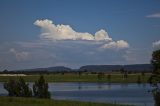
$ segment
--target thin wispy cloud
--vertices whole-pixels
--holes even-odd
[[[156,13],[148,15],[145,17],[150,18],[160,18],[160,13]]]
[[[21,52],[18,51],[13,48],[12,48],[8,51],[14,54],[18,62],[19,61],[24,61],[29,59],[29,53],[25,51],[21,51]]]

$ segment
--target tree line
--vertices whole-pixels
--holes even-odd
[[[51,96],[49,91],[48,90],[48,84],[49,83],[45,82],[45,80],[43,76],[39,76],[41,77],[34,83],[32,89],[33,87],[33,91],[30,87],[29,89],[29,84],[25,82],[25,81],[21,76],[17,81],[13,79],[11,79],[7,82],[4,83],[4,90],[5,88],[8,92],[8,96],[23,97],[30,97],[45,98],[50,98]]]
[[[153,66],[153,72],[150,78],[149,79],[150,84],[154,86],[154,89],[152,91],[155,102],[155,106],[160,106],[160,50],[157,50],[152,53],[152,58],[151,62]]]

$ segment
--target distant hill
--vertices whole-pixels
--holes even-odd
[[[125,70],[132,71],[152,71],[153,68],[151,64],[136,64],[132,65],[125,65],[123,66]]]
[[[80,69],[78,70],[83,71],[95,71],[93,72],[98,71],[110,71],[115,70],[119,70],[123,67],[120,65],[88,65],[80,67]]]
[[[67,67],[61,66],[55,66],[57,67],[53,67],[45,68],[49,71],[72,71],[72,69]]]
[[[80,69],[78,70],[83,71],[89,71],[98,72],[96,71],[100,72],[113,71],[120,70],[122,67],[124,70],[131,71],[152,71],[152,65],[150,64],[135,64],[131,65],[88,65],[80,67]]]
[[[55,67],[41,68],[30,69],[16,70],[13,71],[46,71],[50,72],[55,71],[53,72],[66,71],[72,71],[72,69],[67,67],[61,66],[55,66]]]
[[[31,73],[38,73],[53,72],[75,72],[80,71],[95,72],[109,72],[118,71],[122,68],[127,71],[141,72],[143,71],[147,72],[151,72],[152,70],[152,65],[150,64],[134,64],[132,65],[89,65],[83,66],[78,69],[72,69],[67,67],[61,66],[52,67],[44,68],[27,69],[19,70],[15,70],[12,72],[20,72],[24,73],[22,72]]]

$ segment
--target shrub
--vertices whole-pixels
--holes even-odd
[[[10,96],[25,97],[31,97],[32,95],[32,91],[29,87],[27,83],[25,82],[23,78],[21,78],[17,81],[10,79],[8,82],[4,83],[4,88],[8,91],[8,95]]]
[[[37,80],[39,81],[36,81],[33,85],[33,92],[35,97],[42,98],[50,98],[50,92],[48,90],[48,83],[46,83],[44,77],[43,76],[39,76],[41,77]]]

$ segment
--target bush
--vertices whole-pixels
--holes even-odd
[[[97,76],[98,80],[102,80],[103,77],[104,79],[104,74],[105,73],[99,72]]]
[[[32,92],[28,85],[24,80],[25,79],[21,78],[17,81],[10,79],[8,82],[4,83],[4,88],[8,91],[8,95],[10,96],[25,97],[31,97],[32,96]]]
[[[32,91],[29,87],[29,84],[26,83],[23,78],[20,78],[18,84],[18,85],[20,89],[20,96],[23,97],[31,97],[32,95]]]
[[[107,76],[108,81],[110,82],[111,80],[111,75],[109,73]]]
[[[19,91],[17,87],[19,87],[16,85],[18,85],[16,81],[11,79],[7,82],[5,83],[4,84],[4,90],[5,88],[8,92],[8,95],[11,96],[18,96],[19,95],[18,91]]]
[[[141,84],[142,83],[141,78],[141,76],[138,76],[137,81],[138,84]]]
[[[28,85],[23,78],[19,78],[19,79],[20,80],[16,81],[12,79],[11,78],[8,82],[4,83],[4,88],[8,91],[8,95],[10,96],[23,97],[32,97],[32,91],[29,87],[29,83]],[[34,83],[36,84],[33,84],[33,89],[34,97],[43,98],[50,98],[50,92],[48,90],[48,83],[46,83],[43,76],[39,76],[41,77],[38,79],[39,80]]]
[[[48,83],[46,83],[44,77],[42,76],[39,77],[41,78],[37,79],[39,80],[34,83],[36,84],[33,84],[33,92],[35,97],[42,98],[50,98],[50,92],[48,90]]]

